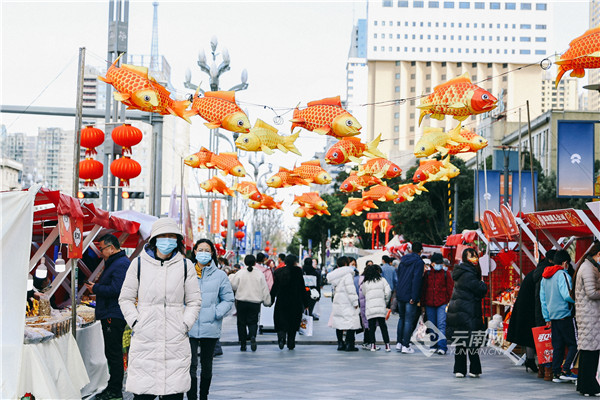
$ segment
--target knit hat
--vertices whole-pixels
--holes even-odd
[[[182,237],[182,235],[176,222],[174,219],[166,217],[160,218],[153,223],[150,236],[150,239],[162,234],[174,234],[178,235]]]
[[[430,259],[432,263],[437,264],[439,265],[444,264],[444,259],[441,253],[434,253],[431,257]]]

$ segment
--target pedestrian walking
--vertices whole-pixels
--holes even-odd
[[[348,266],[348,259],[342,256],[337,259],[337,268],[328,274],[328,281],[334,288],[333,302],[330,321],[330,324],[336,331],[338,346],[337,350],[342,351],[359,351],[355,346],[355,331],[361,329],[358,297],[353,279],[355,275],[355,268]],[[346,332],[346,340],[344,343],[344,332]]]
[[[476,378],[480,376],[482,371],[478,350],[483,343],[485,335],[482,313],[482,300],[487,292],[487,285],[483,281],[478,257],[476,251],[469,247],[462,252],[462,263],[455,267],[451,274],[454,282],[454,287],[451,299],[448,306],[446,335],[448,339],[456,338],[455,359],[453,372],[457,378],[464,378],[467,373],[467,356],[469,360],[469,376]]]
[[[256,262],[255,267],[264,274],[268,287],[270,291],[273,285],[273,272],[269,267],[265,265],[265,261],[267,258],[265,254],[261,252],[259,252],[256,256]]]
[[[366,316],[368,323],[371,347],[371,351],[376,351],[380,349],[376,344],[375,332],[378,324],[381,331],[385,347],[386,352],[391,351],[390,346],[390,341],[387,327],[385,319],[388,310],[387,305],[391,297],[391,290],[389,285],[385,279],[381,275],[379,266],[373,265],[365,268],[363,273],[364,279],[362,286],[362,291],[364,294],[366,306]]]
[[[287,255],[285,259],[285,266],[276,270],[274,276],[274,282],[271,292],[271,298],[275,301],[274,314],[274,326],[277,333],[279,349],[283,349],[286,344],[289,350],[295,349],[295,341],[296,333],[299,329],[303,311],[306,308],[308,293],[305,288],[302,269],[298,265],[298,258],[294,255]]]
[[[321,287],[321,275],[320,271],[315,268],[313,261],[317,261],[307,256],[304,260],[302,270],[304,275],[305,287],[310,291],[313,289],[317,291],[319,297],[315,296],[311,297],[310,294],[307,298],[307,304],[309,315],[313,316],[314,321],[319,319],[313,313],[314,308],[316,304],[320,299]]]
[[[535,286],[535,305],[534,309],[535,319],[535,326],[537,327],[546,326],[546,322],[544,319],[541,307],[540,293],[542,276],[545,268],[553,264],[553,259],[557,250],[551,249],[546,252],[545,256],[538,264],[533,272],[533,279]],[[546,363],[538,366],[538,378],[543,379],[550,382],[553,378],[551,363]]]
[[[104,344],[104,351],[109,368],[109,378],[107,387],[95,398],[99,400],[121,399],[124,373],[123,350],[123,333],[125,329],[126,323],[118,303],[120,293],[130,262],[129,258],[121,248],[117,237],[111,234],[107,234],[100,238],[98,246],[101,256],[104,260],[104,270],[96,283],[86,282],[85,285],[90,292],[96,294],[96,306],[95,311],[96,319],[101,321]]]
[[[354,283],[358,297],[359,305],[360,321],[363,333],[363,342],[362,346],[363,350],[370,350],[372,342],[371,341],[371,336],[369,332],[369,325],[368,320],[366,314],[366,301],[364,293],[362,289],[362,285],[364,281],[365,277],[362,275],[355,273],[354,279]],[[365,269],[369,267],[370,266],[366,266]],[[373,264],[369,265],[373,267]]]
[[[278,263],[276,267],[276,269],[277,269],[281,268],[285,266],[285,260],[286,254],[284,253],[280,253],[278,256]]]
[[[577,319],[579,356],[579,366],[577,384],[577,391],[587,396],[600,396],[600,387],[597,378],[600,349],[600,242],[596,241],[587,254],[585,260],[577,270],[575,274],[575,304]]]
[[[201,239],[196,242],[193,250],[192,259],[195,265],[195,269],[202,297],[202,303],[199,316],[188,334],[190,343],[192,356],[190,369],[191,383],[190,389],[187,393],[187,400],[197,400],[199,388],[199,400],[207,400],[212,378],[212,368],[216,345],[221,335],[221,329],[223,318],[232,308],[234,301],[234,294],[226,272],[218,268],[217,252],[213,243],[208,239]],[[200,386],[198,387],[197,373],[198,363],[198,350],[200,350]]]
[[[165,400],[183,399],[183,394],[189,390],[191,385],[190,371],[191,359],[191,351],[187,334],[197,319],[201,305],[201,296],[193,264],[184,257],[185,248],[182,235],[176,222],[170,218],[160,218],[152,225],[150,240],[138,258],[134,260],[127,272],[119,298],[119,304],[125,318],[132,330],[126,390],[134,394],[135,400],[148,400],[160,395]]]
[[[427,320],[435,326],[441,336],[433,343],[431,348],[433,352],[442,355],[447,354],[447,340],[445,336],[446,328],[446,308],[452,295],[454,284],[449,272],[445,268],[442,254],[438,253],[434,253],[431,257],[431,269],[425,272],[423,279],[422,293],[422,297],[421,301],[425,308]]]
[[[387,282],[392,291],[395,291],[397,284],[397,278],[398,280],[396,269],[391,264],[392,260],[389,256],[385,255],[383,257],[382,255],[381,274],[382,276]]]
[[[564,250],[557,250],[553,260],[555,265],[546,267],[542,276],[540,295],[543,315],[547,325],[551,327],[553,354],[552,367],[553,377],[552,381],[558,383],[565,381],[574,381],[578,377],[570,371],[577,352],[577,346],[573,313],[574,300],[570,293],[572,285],[571,276],[567,273],[571,260],[569,253]],[[565,359],[565,346],[569,350]]]
[[[257,351],[256,337],[258,329],[258,321],[261,303],[268,307],[272,304],[268,286],[264,275],[259,269],[255,268],[256,258],[252,255],[245,255],[244,262],[246,267],[234,274],[229,276],[232,287],[235,294],[235,301],[237,316],[237,328],[241,351],[247,351],[247,340],[250,339],[252,351]]]
[[[405,353],[414,353],[414,349],[410,348],[410,339],[415,326],[414,322],[417,315],[419,298],[421,290],[421,285],[424,268],[424,263],[420,256],[422,249],[422,244],[419,242],[414,242],[407,250],[407,254],[403,256],[397,270],[397,278],[396,295],[398,306],[399,319],[397,329],[397,339],[396,350]]]

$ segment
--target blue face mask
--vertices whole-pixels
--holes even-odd
[[[177,246],[177,239],[171,238],[158,238],[156,241],[156,245],[158,250],[163,254],[165,255],[169,255]]]
[[[208,252],[200,251],[196,253],[196,259],[200,264],[205,265],[209,264],[212,259],[212,254]]]
[[[434,270],[438,271],[442,270],[443,266],[443,265],[438,264],[434,264],[433,266]]]

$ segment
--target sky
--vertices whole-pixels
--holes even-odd
[[[203,88],[207,88],[207,77],[196,64],[199,50],[203,49],[209,55],[211,37],[216,36],[220,45],[228,48],[232,69],[221,77],[221,88],[226,89],[239,83],[242,69],[248,70],[249,89],[237,93],[236,97],[247,111],[251,122],[258,118],[273,125],[274,112],[249,103],[289,109],[309,101],[339,95],[346,97],[346,62],[350,44],[352,26],[357,19],[366,17],[366,1],[244,1],[163,1],[159,4],[159,53],[166,57],[172,68],[172,82],[179,96],[191,92],[183,86],[186,70],[192,70],[192,83],[204,81]],[[78,47],[86,47],[86,65],[105,66],[107,41],[108,1],[1,1],[1,73],[0,100],[3,105],[75,107],[76,101]],[[569,41],[583,33],[588,25],[588,1],[570,0],[556,2],[556,51],[560,53],[567,49]],[[150,54],[152,31],[153,6],[151,1],[131,0],[129,10],[129,54]],[[38,127],[60,127],[70,130],[74,129],[74,118],[44,117],[0,113],[0,123],[6,125],[9,132],[36,134]],[[313,133],[304,132],[296,144],[306,159],[323,148],[326,140]],[[197,151],[199,144],[207,144],[208,131],[196,116],[192,128],[192,152]],[[290,128],[291,111],[283,115],[285,123],[276,127],[286,135]],[[292,157],[277,157],[275,163],[290,168],[296,160]]]

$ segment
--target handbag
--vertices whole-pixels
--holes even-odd
[[[308,314],[308,312],[304,312],[301,319],[299,331],[300,335],[307,336],[313,336],[313,317]]]
[[[423,315],[421,314],[418,321],[416,329],[414,331],[411,339],[422,342],[427,338],[427,326],[425,325]]]

